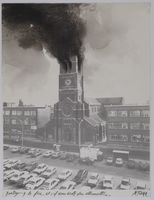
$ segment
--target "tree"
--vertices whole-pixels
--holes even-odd
[[[23,106],[23,102],[20,98],[18,106]]]

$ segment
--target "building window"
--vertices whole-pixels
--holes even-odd
[[[34,116],[36,116],[36,111],[31,111],[31,115]]]
[[[142,124],[143,130],[150,130],[150,124],[148,123],[144,123]]]
[[[11,121],[7,118],[4,118],[4,124],[8,125],[10,122]]]
[[[15,113],[19,116],[23,115],[22,114],[22,111],[19,110]]]
[[[29,123],[28,119],[24,119],[24,125],[29,125]]]
[[[6,115],[10,115],[10,110],[5,110],[4,113]]]
[[[128,136],[124,135],[111,135],[110,140],[113,141],[124,141],[122,142],[128,141]]]
[[[143,142],[145,143],[149,143],[150,141],[150,137],[148,136],[143,136]]]
[[[134,111],[130,111],[130,117],[140,117],[140,111],[138,110]]]
[[[128,115],[127,111],[117,111],[117,116],[122,117],[127,117]]]
[[[108,115],[109,117],[113,117],[117,116],[117,111],[108,111]]]
[[[111,129],[128,129],[128,124],[126,123],[108,123],[108,128]]]
[[[12,110],[12,115],[16,115],[17,111],[16,113],[16,110]]]
[[[25,111],[24,112],[25,117],[26,116],[30,116],[30,114],[31,114],[29,110]]]
[[[36,121],[31,119],[31,125],[36,125]]]
[[[13,125],[17,124],[17,123],[16,119],[12,119],[11,122]]]
[[[140,123],[131,123],[130,125],[130,129],[135,129],[136,130],[140,129]]]
[[[142,142],[142,138],[141,135],[134,135],[132,136],[131,137],[131,141],[133,142],[137,142],[138,143]]]
[[[141,116],[146,117],[150,117],[150,113],[149,110],[144,110],[142,111],[141,112]]]

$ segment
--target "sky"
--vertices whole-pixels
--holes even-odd
[[[85,97],[123,97],[126,104],[143,104],[148,102],[150,98],[150,4],[146,3],[102,3],[90,6],[85,11],[84,8],[81,15],[86,23],[87,33],[84,42],[85,51],[84,54],[85,57],[83,65],[84,77],[84,89]],[[3,27],[2,38],[2,56],[3,96],[3,101],[10,102],[18,102],[18,99],[22,99],[24,104],[43,105],[52,105],[58,101],[58,87],[59,65],[56,59],[44,52],[32,48],[30,49],[24,49],[19,47],[18,43],[5,27]]]

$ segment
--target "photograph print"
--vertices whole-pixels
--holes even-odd
[[[150,71],[150,12],[151,4],[146,2],[118,3],[39,3],[5,3],[1,4],[2,20],[2,67],[3,151],[3,193],[5,197],[24,196],[29,195],[37,197],[47,195],[52,197],[52,195],[87,196],[139,196],[148,197],[150,193]]]

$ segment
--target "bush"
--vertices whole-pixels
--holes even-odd
[[[136,162],[134,160],[130,160],[128,161],[126,167],[127,165],[127,168],[131,169],[135,169],[136,167]]]
[[[149,171],[150,169],[150,164],[146,162],[141,162],[141,160],[138,164],[138,169],[142,171]]]

